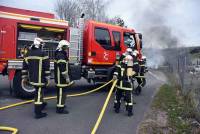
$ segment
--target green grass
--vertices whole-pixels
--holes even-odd
[[[152,106],[153,108],[162,110],[167,112],[168,118],[168,123],[169,127],[173,128],[177,134],[183,134],[181,133],[189,134],[191,131],[189,123],[188,124],[186,120],[187,114],[190,114],[190,107],[188,110],[188,105],[185,103],[184,102],[183,98],[181,99],[177,96],[177,92],[176,88],[170,85],[166,84],[164,84],[164,85],[160,87],[160,89],[156,95],[154,100],[153,101]]]

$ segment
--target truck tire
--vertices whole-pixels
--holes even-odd
[[[13,89],[15,93],[16,96],[22,98],[31,98],[33,97],[35,92],[35,88],[33,87],[28,83],[23,81],[21,77],[21,71],[17,71],[14,77],[13,82]]]

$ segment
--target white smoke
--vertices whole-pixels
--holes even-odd
[[[157,67],[165,62],[165,56],[162,52],[162,48],[174,48],[184,46],[191,46],[200,43],[200,26],[199,28],[200,20],[200,14],[198,14],[198,10],[200,3],[200,1],[194,0],[175,0],[177,1],[171,0],[139,0],[141,1],[135,0],[113,0],[108,8],[108,12],[112,16],[119,15],[124,19],[126,24],[130,27],[134,28],[137,32],[141,32],[143,34],[144,48],[146,48],[145,53],[147,56],[148,61],[148,65],[152,67]],[[150,51],[147,50],[150,49]]]

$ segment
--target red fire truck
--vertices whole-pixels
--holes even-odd
[[[50,68],[52,72],[54,67],[53,64],[55,48],[57,47],[59,40],[64,39],[68,40],[71,44],[68,53],[70,60],[70,67],[73,80],[77,80],[83,77],[89,81],[87,82],[102,83],[107,81],[112,78],[112,74],[113,66],[115,63],[116,56],[122,54],[126,50],[127,46],[126,41],[130,35],[134,35],[136,47],[140,52],[141,47],[140,43],[141,35],[137,33],[132,29],[125,28],[118,26],[102,23],[90,20],[85,21],[82,17],[79,21],[79,24],[77,28],[69,27],[68,23],[67,21],[55,19],[53,14],[35,11],[14,8],[8,7],[0,6],[0,73],[4,75],[8,75],[9,80],[11,81],[11,86],[17,96],[24,97],[31,97],[34,93],[35,89],[28,84],[21,82],[21,73],[23,57],[23,54],[32,43],[35,37],[39,37],[45,40],[45,46],[42,50],[47,52],[51,60],[51,64]]]

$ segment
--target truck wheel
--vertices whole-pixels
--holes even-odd
[[[16,72],[16,73],[13,80],[13,88],[15,93],[17,97],[25,98],[29,98],[34,96],[35,90],[35,88],[29,84],[29,83],[22,80],[21,76],[21,72],[20,71]]]

